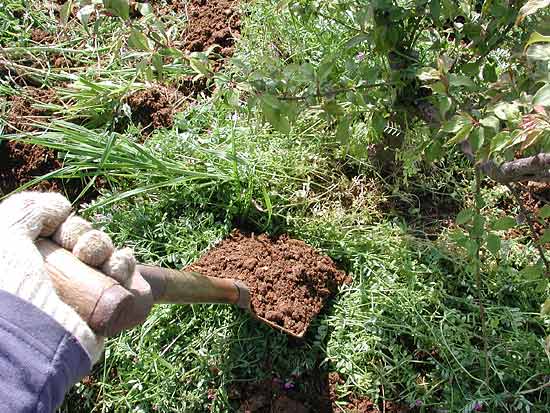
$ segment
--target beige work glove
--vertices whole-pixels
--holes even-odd
[[[33,243],[39,237],[50,237],[57,243],[70,251],[82,261],[87,264],[98,268],[107,275],[111,276],[132,291],[132,286],[139,285],[139,295],[147,298],[141,302],[139,321],[134,314],[126,328],[133,326],[144,320],[152,305],[152,299],[147,299],[151,294],[147,284],[135,270],[136,261],[130,249],[115,250],[111,240],[104,232],[93,230],[90,223],[76,216],[71,216],[71,206],[68,200],[59,194],[51,193],[24,192],[10,197],[0,204],[0,289],[15,295],[39,308],[53,318],[76,338],[89,355],[92,365],[97,361],[103,350],[104,338],[96,335],[74,310],[58,297],[44,265],[43,257]]]

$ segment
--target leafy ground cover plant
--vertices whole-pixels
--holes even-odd
[[[118,244],[132,246],[141,261],[180,268],[192,263],[236,227],[273,234],[290,233],[330,255],[352,278],[314,323],[300,343],[256,323],[237,309],[219,306],[159,306],[143,326],[109,341],[104,361],[72,391],[61,411],[268,411],[273,408],[316,411],[546,411],[549,404],[548,316],[539,311],[549,292],[543,275],[547,210],[539,202],[529,223],[525,200],[517,190],[481,177],[519,158],[528,158],[546,149],[545,57],[545,2],[360,1],[284,2],[265,0],[240,5],[243,22],[237,53],[221,72],[214,72],[214,54],[194,55],[199,63],[210,57],[211,67],[205,72],[187,57],[181,35],[193,19],[184,10],[200,10],[201,2],[151,2],[149,6],[123,2],[68,2],[59,7],[9,0],[0,15],[2,110],[10,113],[15,95],[29,96],[26,86],[54,87],[60,101],[32,101],[42,120],[24,123],[30,130],[5,123],[2,139],[42,145],[54,151],[64,166],[47,177],[79,178],[84,189],[96,187],[102,196],[81,206],[85,214],[110,233]],[[135,120],[128,97],[161,83],[163,87],[185,88],[196,74],[216,86],[213,92],[186,95],[168,127],[149,128]],[[154,60],[171,48],[177,51],[155,66]],[[235,9],[216,11],[232,22]],[[32,30],[16,35],[24,27],[43,30],[52,40]],[[542,236],[537,242],[529,226]]]

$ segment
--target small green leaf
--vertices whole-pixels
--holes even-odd
[[[499,236],[493,233],[489,233],[487,237],[487,247],[490,252],[494,255],[497,256],[500,250],[501,246],[501,240]]]
[[[485,0],[482,7],[482,14],[483,16],[487,16],[489,13],[489,9],[490,9],[493,2],[493,0]]]
[[[546,84],[538,90],[533,99],[533,105],[550,106],[550,84]]]
[[[273,128],[284,134],[288,134],[291,130],[289,121],[287,117],[283,116],[281,112],[282,104],[278,99],[273,96],[269,95],[265,95],[261,97],[262,110],[264,115],[267,121],[271,124]]]
[[[520,116],[519,106],[515,103],[503,102],[496,105],[494,109],[494,113],[498,118],[502,120],[513,121],[519,120]]]
[[[548,243],[550,242],[550,229],[545,229],[543,236],[541,237],[539,241],[543,244]]]
[[[202,76],[207,76],[211,73],[210,69],[207,64],[200,59],[191,57],[189,59],[189,64],[193,70],[197,73]]]
[[[495,65],[491,63],[488,63],[484,65],[483,70],[483,79],[488,82],[492,83],[497,81],[498,79]]]
[[[525,278],[529,280],[534,280],[539,279],[542,274],[542,268],[538,265],[531,265],[524,268],[520,271],[520,275]]]
[[[472,209],[465,209],[461,211],[457,215],[456,219],[456,223],[459,225],[463,225],[465,224],[471,220],[474,214],[474,210]]]
[[[158,50],[158,53],[162,56],[172,57],[179,58],[183,56],[183,53],[177,49],[173,48],[162,48]]]
[[[541,34],[537,32],[533,32],[531,35],[524,48],[524,52],[527,48],[533,44],[538,43],[549,43],[550,41],[550,36],[546,36]]]
[[[550,297],[545,300],[544,304],[541,305],[541,316],[544,316],[550,314]]]
[[[345,118],[339,122],[336,131],[336,139],[343,144],[347,144],[349,140],[350,132],[350,121],[347,117]]]
[[[161,78],[163,73],[164,67],[163,59],[162,58],[159,54],[156,53],[151,56],[152,63],[156,71],[157,77]]]
[[[436,22],[439,20],[441,13],[441,9],[440,0],[430,0],[430,13],[434,22]]]
[[[473,124],[468,124],[464,126],[455,134],[455,136],[446,143],[449,145],[454,145],[459,143],[467,139],[474,126]]]
[[[371,119],[371,124],[374,129],[377,133],[378,135],[382,134],[386,125],[386,121],[383,115],[379,112],[374,112]]]
[[[62,25],[63,25],[67,24],[73,5],[73,0],[68,0],[68,1],[64,3],[60,11],[60,20]]]
[[[477,237],[482,237],[484,233],[485,225],[485,218],[482,216],[478,214],[474,214],[474,220],[473,225],[470,232],[472,236]]]
[[[440,115],[440,119],[444,119],[451,108],[452,104],[452,100],[447,96],[438,96],[437,101],[437,105]]]
[[[540,209],[539,208],[538,215],[539,217],[544,219],[550,217],[550,204],[548,204],[546,205]]]
[[[502,218],[501,218],[493,222],[491,226],[493,230],[499,231],[500,230],[507,230],[512,228],[516,226],[517,224],[516,220],[511,217],[507,216]]]
[[[148,3],[135,3],[137,9],[143,17],[151,14],[153,13],[153,10],[150,4]]]
[[[480,120],[480,124],[484,126],[485,127],[493,129],[497,132],[500,128],[500,123],[499,119],[492,115],[487,117]]]
[[[345,43],[345,47],[349,49],[354,47],[368,40],[372,37],[368,34],[362,33],[355,36],[350,39]]]
[[[469,78],[463,75],[458,75],[450,73],[448,77],[449,85],[453,86],[454,87],[470,87],[470,88],[475,86],[474,82]]]
[[[432,162],[440,158],[441,158],[442,154],[443,154],[442,149],[442,143],[438,140],[434,140],[427,146],[424,152],[426,157],[427,162]]]
[[[479,64],[472,62],[473,63],[468,63],[462,66],[462,72],[472,77],[477,77],[479,74]]]
[[[141,32],[133,28],[130,35],[128,38],[128,46],[133,49],[145,51],[149,51],[150,49],[148,40],[146,36]]]
[[[469,137],[469,141],[471,146],[474,153],[478,151],[483,146],[484,142],[484,129],[481,127],[477,127],[470,133]]]
[[[445,132],[451,133],[455,133],[457,132],[470,122],[464,116],[456,115],[452,118],[452,119],[444,123],[442,130]]]
[[[491,152],[498,152],[502,150],[508,146],[512,140],[511,135],[509,131],[502,131],[493,137],[490,144]]]
[[[416,75],[421,81],[440,80],[441,76],[438,70],[434,68],[428,67],[424,67],[417,70]]]
[[[442,81],[437,81],[437,82],[426,85],[426,87],[430,88],[435,94],[442,94],[442,95],[447,93],[447,89],[445,85]]]
[[[129,18],[129,0],[103,0],[104,7],[123,19],[126,20]]]
[[[326,81],[331,74],[335,65],[336,61],[336,60],[332,58],[330,59],[326,59],[319,65],[318,74],[317,72],[318,80],[318,81],[322,83],[322,82]]]

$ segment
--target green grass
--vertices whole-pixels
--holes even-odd
[[[58,150],[65,163],[58,176],[79,178],[90,185],[103,178],[102,196],[80,211],[112,236],[117,245],[133,246],[139,261],[179,268],[189,264],[239,226],[259,232],[290,233],[331,256],[353,277],[312,325],[304,341],[300,344],[260,323],[237,309],[222,305],[156,306],[146,324],[108,341],[104,359],[94,369],[92,378],[74,387],[60,412],[225,412],[239,409],[230,391],[235,383],[294,377],[299,390],[307,386],[305,377],[313,371],[338,372],[345,382],[336,388],[342,412],[350,395],[395,401],[407,405],[421,402],[423,411],[438,408],[453,412],[471,412],[476,401],[484,404],[487,411],[547,411],[550,400],[548,389],[543,387],[550,371],[550,356],[544,345],[549,323],[538,314],[549,288],[538,277],[527,278],[519,271],[538,259],[530,237],[502,241],[506,247],[497,259],[484,250],[483,295],[488,329],[489,363],[486,381],[477,287],[465,252],[454,242],[460,230],[450,222],[461,208],[472,205],[472,173],[458,154],[427,166],[419,154],[402,154],[403,170],[391,176],[382,174],[366,155],[374,139],[369,118],[355,124],[347,143],[337,138],[330,122],[317,116],[315,109],[299,114],[290,134],[275,132],[255,109],[243,104],[247,93],[232,86],[251,75],[248,68],[267,72],[280,50],[297,62],[320,58],[342,46],[335,22],[297,20],[282,11],[274,13],[276,2],[265,0],[241,5],[248,11],[236,59],[215,80],[220,87],[213,97],[199,100],[177,115],[173,129],[156,131],[144,141],[137,125],[117,130],[115,119],[124,117],[121,102],[130,91],[140,89],[147,80],[135,67],[135,56],[116,53],[124,26],[109,20],[93,40],[75,20],[69,23],[56,47],[84,66],[77,74],[44,65],[34,74],[47,84],[58,86],[65,105],[52,108],[60,119],[49,123],[42,134],[0,136],[32,142]],[[46,63],[50,51],[14,34],[17,27],[28,25],[55,32],[56,21],[33,4],[22,20],[11,13],[22,8],[22,1],[10,0],[0,16],[2,43],[12,64],[21,64],[24,55]],[[500,216],[499,204],[511,195],[500,187],[485,187],[486,214]],[[176,82],[193,71],[185,63],[176,63],[169,68],[165,82]],[[20,91],[8,78],[0,78],[2,95],[7,97]],[[166,23],[177,29],[186,23],[174,18]],[[407,139],[430,139],[422,130]],[[90,62],[100,59],[100,68]]]

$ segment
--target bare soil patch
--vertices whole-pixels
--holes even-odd
[[[137,91],[127,98],[127,102],[131,109],[132,113],[132,122],[141,124],[144,128],[144,132],[149,133],[158,128],[169,128],[173,126],[173,119],[174,115],[177,111],[176,104],[179,97],[178,91],[161,85],[156,85],[147,89]]]
[[[236,403],[236,408],[239,413],[338,413],[342,412],[353,413],[406,413],[412,411],[405,406],[390,402],[376,404],[367,398],[357,397],[352,395],[343,400],[344,404],[337,405],[338,397],[336,390],[338,386],[345,382],[337,372],[328,373],[320,371],[318,367],[298,377],[284,379],[274,376],[270,379],[254,382],[231,385],[228,390],[229,399]],[[346,405],[345,400],[349,400]]]
[[[0,141],[0,195],[5,195],[34,179],[61,168],[62,164],[56,155],[55,151],[39,146],[13,141]],[[5,129],[7,133],[30,132],[37,130],[37,124],[47,124],[51,119],[52,114],[48,109],[37,106],[39,104],[58,103],[55,91],[51,89],[42,89],[31,87],[25,87],[23,94],[9,97],[10,107],[6,115],[7,122]],[[47,181],[43,181],[31,188],[32,190],[45,191],[65,192],[71,199],[75,199],[85,186],[79,181],[75,180],[67,181],[65,185],[58,179],[52,179]],[[92,189],[80,202],[87,202],[95,198],[98,193]],[[96,186],[103,186],[102,182],[98,179]]]
[[[8,142],[0,143],[0,195],[8,194],[22,185],[38,177],[55,170],[61,168],[61,163],[57,160],[53,151],[34,145],[28,145],[12,141]],[[44,181],[33,189],[45,191],[59,191],[60,189],[58,182],[48,181]]]
[[[28,132],[33,130],[37,127],[33,124],[40,123],[44,123],[49,120],[51,113],[48,109],[39,106],[39,104],[45,104],[58,102],[56,94],[53,89],[43,89],[32,87],[26,87],[21,95],[15,95],[8,98],[8,102],[10,102],[10,107],[6,117],[7,123],[6,131],[10,133],[19,131]]]
[[[158,14],[166,14],[173,13],[180,14],[188,17],[188,23],[187,28],[182,37],[183,45],[184,50],[192,51],[205,51],[212,45],[217,44],[221,48],[216,51],[224,57],[230,57],[233,53],[234,40],[240,35],[241,21],[237,10],[238,0],[220,0],[216,1],[200,0],[193,0],[189,1],[181,0],[168,1],[168,6],[156,9]]]
[[[244,282],[250,289],[252,311],[257,315],[291,331],[298,335],[305,331],[314,317],[322,308],[327,299],[336,292],[339,286],[348,280],[346,274],[336,268],[335,264],[329,257],[322,255],[302,241],[290,238],[286,234],[272,239],[264,234],[258,236],[235,231],[218,246],[210,251],[197,262],[186,269],[190,271],[196,271],[209,276],[238,279]]]

